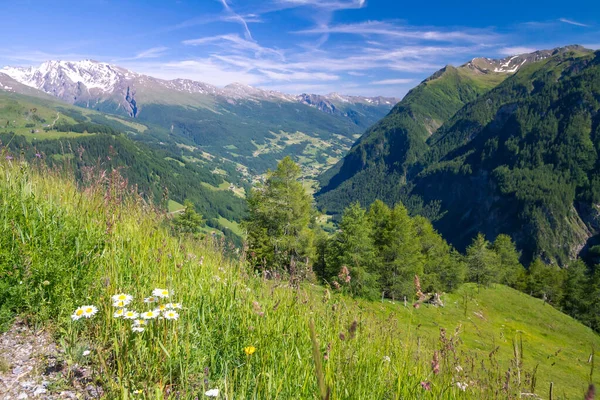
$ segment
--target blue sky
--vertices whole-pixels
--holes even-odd
[[[495,1],[307,0],[162,0],[126,1],[99,0],[57,1],[13,0],[2,5],[0,29],[0,65],[36,65],[48,59],[77,60],[89,58],[112,63],[160,78],[189,78],[221,86],[235,82],[292,93],[306,92],[401,96],[431,73],[447,64],[459,65],[476,56],[497,57],[575,43],[598,49],[600,45],[600,3],[596,0],[581,0],[569,2],[550,0]]]

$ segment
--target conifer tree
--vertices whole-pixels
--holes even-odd
[[[479,233],[471,245],[467,248],[466,257],[469,275],[469,279],[479,285],[488,286],[492,283],[497,282],[498,272],[500,261],[499,257],[491,248],[490,242],[486,240],[483,234]]]
[[[558,306],[562,298],[563,293],[562,289],[563,283],[563,271],[557,265],[548,265],[544,263],[539,259],[535,259],[529,267],[528,281],[528,285],[527,289],[532,296],[539,297],[552,304]]]
[[[498,282],[517,289],[522,290],[525,288],[526,282],[526,273],[525,269],[519,260],[520,254],[517,250],[515,245],[509,235],[501,234],[496,237],[493,245],[493,249],[499,257],[499,261]]]
[[[314,253],[313,242],[313,233],[310,228],[314,215],[312,204],[312,198],[307,192],[299,180],[301,169],[290,157],[285,157],[278,165],[276,171],[268,171],[265,183],[252,189],[248,199],[249,215],[244,225],[248,234],[248,245],[251,261],[256,266],[260,266],[270,269],[277,269],[295,273],[289,268],[297,268],[310,262]]]
[[[466,274],[466,266],[461,255],[457,252],[453,251],[451,247],[433,227],[430,221],[421,216],[416,216],[413,221],[424,259],[424,266],[423,275],[421,282],[423,290],[427,292],[436,292],[451,291],[457,289],[464,281]]]
[[[375,249],[373,245],[371,226],[365,210],[357,203],[352,203],[344,212],[339,226],[340,230],[332,238],[327,264],[329,277],[336,277],[342,267],[346,266],[350,272],[350,285],[352,294],[369,298],[377,298],[379,294],[378,277],[375,270]]]
[[[201,227],[204,222],[202,215],[196,212],[194,204],[191,201],[187,200],[184,203],[185,208],[183,212],[177,215],[173,220],[173,226],[175,230],[180,233],[184,233],[195,234],[199,232]]]
[[[391,211],[385,230],[383,238],[383,263],[381,273],[382,279],[382,283],[389,297],[393,298],[399,298],[405,295],[412,297],[414,294],[414,286],[413,281],[415,275],[422,275],[424,258],[421,252],[420,244],[412,221],[405,207],[399,202]]]

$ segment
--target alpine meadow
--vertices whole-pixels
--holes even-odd
[[[82,2],[59,0],[51,5],[36,0],[3,4],[0,28],[0,400],[57,399],[238,400],[597,399],[600,322],[600,49],[599,5],[589,0],[576,5],[536,0],[518,6],[459,2],[400,3],[383,0],[254,0]]]

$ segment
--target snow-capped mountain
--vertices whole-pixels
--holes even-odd
[[[498,73],[505,73],[509,74],[517,72],[520,68],[526,64],[543,60],[548,58],[555,54],[566,51],[577,50],[586,50],[583,46],[572,45],[548,50],[543,50],[511,56],[501,59],[479,58],[475,58],[462,66],[485,73],[493,72]]]
[[[198,95],[207,97],[214,101],[224,101],[231,103],[247,100],[252,101],[275,101],[296,102],[315,107],[322,111],[331,113],[341,107],[334,105],[342,103],[392,107],[398,100],[393,98],[345,96],[334,93],[325,96],[304,94],[296,96],[275,91],[261,89],[239,83],[234,83],[221,88],[206,83],[185,79],[164,80],[137,73],[118,66],[92,60],[74,61],[46,61],[38,67],[4,67],[0,72],[20,83],[52,95],[68,103],[91,107],[95,107],[100,103],[111,101],[122,107],[131,116],[135,117],[147,102],[188,105],[197,105]]]

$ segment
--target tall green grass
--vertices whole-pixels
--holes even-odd
[[[16,314],[53,329],[64,348],[67,365],[86,363],[92,367],[94,380],[106,389],[106,398],[187,399],[202,398],[208,389],[218,388],[222,399],[308,399],[519,398],[528,392],[547,393],[548,387],[535,386],[550,379],[536,375],[537,364],[553,363],[533,341],[524,341],[522,332],[511,331],[495,345],[485,333],[475,336],[466,316],[473,311],[465,309],[463,322],[459,294],[448,299],[447,309],[415,309],[398,304],[361,302],[308,283],[295,287],[285,280],[265,280],[245,267],[242,253],[238,259],[226,257],[223,245],[209,235],[203,242],[171,236],[164,222],[167,217],[129,191],[117,172],[107,176],[100,171],[89,171],[87,181],[78,187],[68,174],[1,157],[0,168],[0,321],[5,329]],[[141,302],[155,287],[171,290],[170,301],[183,303],[178,321],[153,320],[143,333],[132,332],[130,323],[113,317],[112,295],[123,292],[135,296],[131,307],[141,312],[153,308]],[[555,383],[555,398],[582,397],[587,378],[576,375],[564,379],[573,385]],[[72,321],[70,316],[77,306],[92,303],[100,309],[94,318]],[[577,343],[573,354],[587,354],[590,343]],[[573,332],[588,331],[572,320]],[[248,356],[243,349],[251,345],[257,350]],[[557,366],[558,376],[569,369]],[[84,349],[92,351],[88,357],[81,357]],[[535,358],[527,355],[529,351],[541,354]],[[468,385],[463,392],[457,383]],[[312,340],[310,325],[315,324]]]

